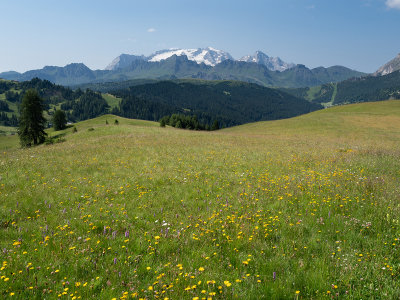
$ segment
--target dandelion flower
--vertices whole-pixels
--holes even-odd
[[[224,284],[228,287],[232,286],[230,285],[232,284],[228,281],[224,281]]]

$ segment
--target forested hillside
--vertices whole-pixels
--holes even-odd
[[[365,102],[380,101],[390,99],[400,99],[400,71],[397,71],[384,76],[370,76],[350,79],[337,83],[325,84],[317,87],[295,88],[297,89],[285,88],[279,89],[294,96],[303,98],[314,103],[328,103],[332,105]]]
[[[170,115],[174,113],[181,113],[191,115],[196,115],[201,123],[211,125],[214,120],[218,120],[222,128],[250,122],[288,118],[323,108],[319,105],[311,103],[283,92],[254,84],[232,81],[213,82],[169,81],[164,81],[155,83],[133,86],[127,89],[110,92],[116,96],[122,99],[118,109],[114,109],[112,113],[126,117],[153,120],[158,120],[165,115]]]
[[[29,81],[21,82],[0,80],[0,125],[7,126],[18,126],[19,105],[25,92],[30,89],[35,89],[38,93],[40,97],[44,99],[44,108],[46,112],[46,117],[50,120],[53,113],[56,108],[61,108],[65,110],[69,121],[75,121],[84,120],[107,113],[109,108],[108,104],[103,98],[101,93],[92,91],[88,89],[84,91],[80,89],[75,90],[51,83],[50,81],[35,78]]]
[[[389,99],[400,99],[400,70],[384,76],[371,76],[343,81],[337,84],[337,94],[333,103],[336,104],[363,102],[377,101]]]

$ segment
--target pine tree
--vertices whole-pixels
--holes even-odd
[[[67,121],[65,112],[61,110],[56,110],[53,117],[53,124],[54,130],[59,131],[57,130],[62,130],[66,128]]]
[[[46,120],[43,116],[43,108],[44,106],[43,101],[35,90],[28,90],[23,97],[22,102],[20,108],[20,114],[18,134],[19,134],[20,142],[22,147],[28,147],[33,145],[37,145],[43,143],[47,134],[44,130],[45,128]]]

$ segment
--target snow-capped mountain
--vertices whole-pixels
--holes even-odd
[[[194,61],[199,64],[203,63],[206,65],[213,67],[222,62],[228,60],[236,61],[227,51],[215,49],[211,47],[206,48],[186,49],[176,48],[161,50],[154,53],[149,56],[139,55],[133,55],[123,54],[114,59],[104,70],[115,70],[129,67],[134,61],[141,60],[151,62],[159,62],[168,59],[174,55],[179,56],[186,56],[189,60]],[[283,62],[279,57],[270,57],[261,51],[257,51],[255,54],[242,57],[237,61],[254,62],[266,66],[269,70],[276,71],[284,71],[288,69],[293,68],[296,64]]]
[[[390,61],[386,64],[377,70],[374,74],[376,76],[382,75],[387,75],[396,71],[400,70],[400,52],[394,59]]]
[[[156,62],[164,60],[174,55],[181,56],[186,55],[188,59],[196,62],[199,64],[203,63],[210,66],[214,66],[226,60],[234,60],[232,56],[228,53],[224,51],[215,49],[210,47],[205,48],[189,49],[171,49],[158,51],[151,55],[147,58],[149,62]]]
[[[291,68],[295,67],[295,64],[291,63],[287,63],[283,61],[278,57],[270,57],[264,53],[260,51],[256,51],[255,54],[245,56],[239,59],[239,61],[249,62],[253,62],[264,65],[270,70],[275,71],[284,71]]]
[[[146,57],[143,55],[139,56],[126,54],[121,54],[121,55],[114,59],[105,69],[106,70],[113,70],[122,69],[129,66],[131,63],[137,60],[146,60]]]

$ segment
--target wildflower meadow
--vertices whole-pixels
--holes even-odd
[[[75,124],[76,130],[66,128],[59,143],[19,150],[17,136],[0,138],[0,298],[5,299],[376,299],[399,299],[400,292],[400,101],[386,101],[377,103],[359,104],[331,108],[292,119],[255,123],[213,132],[200,132],[160,127],[157,123],[126,119],[109,115]],[[49,135],[61,134],[50,130]]]

